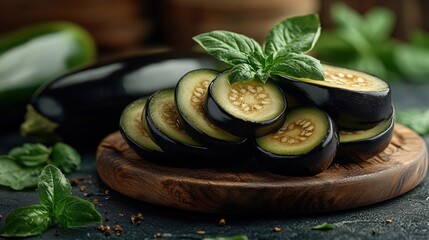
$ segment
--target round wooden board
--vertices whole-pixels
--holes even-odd
[[[426,175],[428,164],[428,155],[425,143],[421,137],[411,130],[401,125],[396,125],[393,138],[389,146],[381,153],[366,162],[356,163],[334,164],[323,172],[315,176],[305,177],[294,177],[278,175],[261,169],[255,163],[245,164],[227,168],[212,168],[198,169],[176,168],[156,165],[140,158],[132,151],[122,137],[119,132],[112,133],[101,142],[97,150],[96,161],[97,170],[102,180],[111,188],[127,196],[151,203],[175,208],[202,212],[236,214],[294,214],[324,212],[353,208],[376,203],[398,196],[412,189],[422,182]]]

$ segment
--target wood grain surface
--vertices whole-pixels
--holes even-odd
[[[244,163],[233,167],[223,168],[208,168],[198,169],[176,168],[156,165],[142,159],[132,151],[118,132],[112,133],[101,142],[97,150],[96,161],[97,170],[103,182],[113,189],[127,196],[151,203],[181,209],[202,212],[232,214],[296,214],[326,212],[353,208],[381,202],[396,197],[409,191],[416,187],[426,176],[428,164],[428,155],[425,143],[421,137],[411,130],[401,125],[396,125],[393,138],[389,146],[381,153],[365,162],[335,163],[323,172],[315,176],[305,177],[293,177],[278,175],[264,170],[254,162]]]

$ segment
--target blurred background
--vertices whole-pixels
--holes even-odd
[[[37,23],[55,20],[65,20],[80,24],[92,34],[96,41],[101,54],[115,53],[137,49],[148,49],[157,47],[190,48],[194,44],[190,38],[199,33],[217,29],[223,29],[243,33],[262,42],[268,29],[281,20],[288,16],[316,12],[320,14],[323,28],[329,28],[333,26],[329,11],[335,0],[248,0],[244,1],[240,0],[60,0],[0,0],[0,35],[21,27]],[[369,0],[351,1],[343,1],[358,12],[363,13],[376,6],[383,6],[393,11],[396,16],[396,23],[392,36],[405,40],[409,31],[415,28],[429,30],[429,18],[425,17],[425,10],[429,10],[429,2],[422,0]]]
[[[196,46],[191,37],[201,33],[219,29],[233,31],[252,37],[262,44],[269,29],[277,23],[289,16],[311,13],[319,13],[322,26],[322,35],[311,53],[324,62],[360,70],[379,76],[391,82],[406,79],[416,82],[426,81],[429,75],[429,20],[424,12],[429,9],[429,1],[419,0],[362,0],[358,1],[320,0],[157,0],[6,0],[0,0],[0,36],[23,27],[45,22],[62,20],[78,24],[90,33],[96,43],[97,59],[147,52],[160,49],[176,49],[189,50]]]

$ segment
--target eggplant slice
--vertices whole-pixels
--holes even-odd
[[[209,89],[206,99],[205,110],[207,117],[218,126],[234,135],[247,137],[254,136],[262,136],[278,129],[284,121],[287,104],[285,96],[279,86],[270,79],[265,84],[258,80],[252,80],[244,82],[238,82],[230,85],[228,80],[229,72],[225,71],[217,76],[211,83]]]
[[[333,160],[337,150],[338,144],[338,135],[336,127],[333,121],[325,112],[313,107],[295,107],[288,111],[287,118],[279,130],[264,136],[255,139],[256,149],[256,156],[261,165],[280,173],[285,173],[288,175],[316,175],[329,167]]]
[[[165,155],[162,149],[155,143],[150,138],[147,132],[143,127],[141,120],[142,113],[148,98],[144,97],[136,100],[129,104],[124,110],[121,115],[120,120],[119,128],[121,134],[130,147],[132,149],[143,159],[151,160],[154,162],[161,161]]]
[[[368,129],[389,118],[392,113],[391,89],[388,83],[374,76],[359,71],[327,65],[323,66],[325,76],[325,80],[298,79],[284,78],[277,78],[277,82],[282,86],[285,92],[293,95],[300,100],[311,104],[320,108],[329,114],[341,129],[356,130]]]
[[[371,129],[351,131],[341,130],[339,131],[340,143],[335,161],[341,162],[348,161],[354,161],[356,162],[365,161],[373,157],[377,154],[383,151],[390,143],[393,136],[394,128],[395,116],[394,111],[389,119],[381,122]]]
[[[208,69],[199,69],[188,72],[180,79],[175,90],[175,100],[178,114],[181,123],[187,133],[195,139],[208,146],[215,147],[235,147],[247,143],[246,138],[233,135],[216,126],[215,124],[208,119],[204,112],[204,101],[209,85],[219,72]]]
[[[166,158],[169,164],[177,166],[194,167],[200,167],[230,164],[246,158],[244,156],[238,157],[239,152],[234,149],[226,149],[210,148],[195,140],[187,134],[180,122],[175,103],[174,89],[165,89],[155,93],[149,97],[144,110],[142,122],[150,137],[167,154]]]

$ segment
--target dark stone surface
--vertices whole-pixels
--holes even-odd
[[[98,231],[96,224],[76,228],[64,229],[53,227],[43,234],[29,239],[187,239],[200,239],[210,236],[229,236],[239,234],[245,235],[250,239],[429,239],[429,180],[427,176],[423,183],[411,191],[397,198],[370,206],[338,212],[303,216],[240,216],[205,214],[178,210],[152,205],[126,197],[112,190],[107,195],[104,191],[109,189],[100,181],[95,168],[95,155],[93,151],[83,153],[82,171],[66,176],[70,179],[84,179],[78,185],[73,187],[73,195],[92,201],[97,198],[96,208],[102,213],[104,220],[103,225],[110,225],[111,229],[116,224],[120,224],[124,230],[122,236],[115,236],[113,230],[111,237],[106,237]],[[411,107],[428,107],[429,97],[429,85],[413,85],[401,84],[393,86],[393,93],[394,103],[398,111]],[[14,209],[19,207],[39,203],[35,190],[15,191],[0,186],[0,214],[3,218],[0,222],[2,228],[6,216]],[[23,141],[16,132],[0,134],[0,154],[6,153],[13,146],[21,145]],[[336,230],[322,231],[311,230],[311,227],[325,222],[336,225]],[[143,214],[144,219],[140,225],[130,223],[130,216],[139,213]],[[218,221],[223,218],[227,223],[223,226],[219,226]],[[79,186],[88,186],[84,193],[79,190]],[[205,231],[205,235],[197,234],[198,229]],[[281,228],[281,232],[273,232],[276,226]],[[154,237],[157,232],[162,234],[161,238]],[[84,197],[87,192],[90,196]]]

